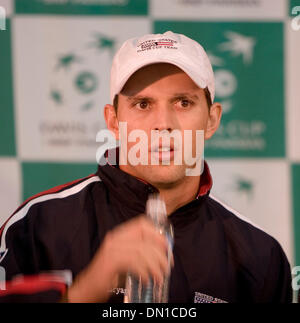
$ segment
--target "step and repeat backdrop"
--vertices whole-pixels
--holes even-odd
[[[109,72],[114,53],[126,39],[148,33],[164,32],[170,30],[190,36],[201,43],[208,52],[215,72],[216,84],[216,100],[223,104],[223,117],[221,127],[213,138],[206,143],[205,156],[209,163],[214,181],[212,193],[279,240],[293,266],[300,263],[300,121],[300,1],[271,0],[0,0],[0,203],[1,207],[0,225],[24,199],[43,190],[94,173],[97,167],[96,152],[100,144],[96,142],[96,134],[100,129],[104,129],[103,108],[109,101]]]

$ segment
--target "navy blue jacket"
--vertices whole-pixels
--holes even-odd
[[[59,271],[72,274],[73,278],[88,265],[101,244],[106,233],[118,225],[145,212],[145,206],[149,193],[156,191],[154,187],[122,171],[116,166],[107,164],[99,167],[96,174],[55,188],[37,195],[24,202],[8,220],[1,229],[0,265],[6,269],[7,290],[0,292],[0,301],[28,301],[55,302],[60,300],[61,295],[65,290],[66,279],[70,281],[70,276],[60,279]],[[174,267],[171,273],[169,296],[169,302],[292,302],[292,295],[290,266],[280,244],[272,237],[243,218],[210,195],[212,179],[206,162],[198,194],[194,200],[174,211],[169,217],[174,229]],[[111,302],[123,302],[124,284],[111,291]],[[9,283],[15,276],[23,274],[16,285]]]

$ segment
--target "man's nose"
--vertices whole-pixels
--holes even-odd
[[[153,125],[153,129],[156,130],[163,131],[161,130],[166,130],[170,132],[176,128],[177,128],[177,119],[175,113],[172,108],[167,104],[161,104],[158,108],[154,117]]]

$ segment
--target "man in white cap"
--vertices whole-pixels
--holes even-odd
[[[168,271],[167,239],[157,231],[151,221],[143,215],[149,194],[157,191],[165,202],[167,214],[174,230],[174,243],[169,293],[169,302],[291,302],[291,278],[289,264],[281,247],[276,240],[243,218],[236,212],[209,195],[212,184],[212,180],[207,163],[203,162],[200,172],[193,172],[199,159],[193,159],[199,149],[217,130],[221,119],[221,105],[214,101],[215,89],[213,71],[207,55],[201,45],[184,35],[167,32],[163,34],[152,34],[126,41],[114,57],[111,73],[111,104],[105,105],[104,114],[108,129],[121,141],[120,158],[116,165],[110,164],[108,151],[95,175],[64,186],[33,198],[18,209],[2,229],[1,246],[1,265],[7,268],[10,277],[21,272],[38,275],[41,270],[70,270],[75,279],[64,294],[64,300],[70,302],[99,302],[116,299],[118,295],[124,297],[125,285],[121,278],[129,272],[140,278],[145,285],[151,276],[159,285]],[[153,131],[162,134],[180,133],[181,142],[174,138],[167,144],[161,139],[155,143],[152,139]],[[39,230],[33,239],[24,236],[24,227]],[[139,131],[141,143],[139,151],[135,150],[135,131]],[[14,259],[21,253],[19,241],[24,241],[22,258],[27,257],[27,262]],[[126,125],[126,136],[122,137],[121,125]],[[200,143],[198,135],[199,131],[202,135]],[[175,162],[178,155],[181,163]]]

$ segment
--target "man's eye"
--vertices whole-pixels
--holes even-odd
[[[146,101],[140,101],[142,102],[138,102],[136,105],[137,107],[143,110],[148,108],[149,107],[149,103]]]
[[[182,108],[186,108],[190,106],[192,103],[187,99],[182,99],[177,102],[178,107]]]
[[[188,100],[182,100],[181,103],[182,107],[188,107],[190,103]]]

